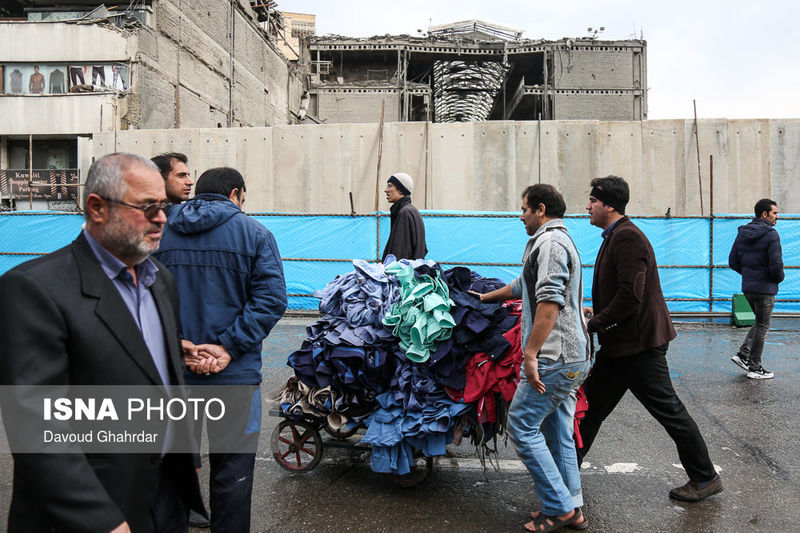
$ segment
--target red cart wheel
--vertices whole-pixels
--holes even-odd
[[[323,443],[319,431],[309,422],[289,420],[287,419],[280,422],[273,431],[272,438],[272,450],[274,458],[281,467],[292,472],[305,472],[315,468],[322,458]]]

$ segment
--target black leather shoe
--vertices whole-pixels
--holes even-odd
[[[200,514],[193,510],[190,510],[189,523],[190,527],[197,528],[210,528],[210,523],[209,519],[204,517]]]
[[[718,474],[702,488],[699,488],[700,483],[691,481],[680,487],[670,490],[670,497],[681,501],[692,502],[697,502],[724,491],[720,476]]]

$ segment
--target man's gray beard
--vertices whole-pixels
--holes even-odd
[[[117,210],[113,209],[108,223],[101,231],[100,236],[102,245],[117,258],[124,262],[129,262],[137,264],[143,261],[158,248],[157,244],[154,248],[144,240],[144,236],[137,235],[136,231],[129,227],[125,223],[119,215]],[[158,227],[156,224],[151,226]],[[149,231],[150,227],[145,229]]]

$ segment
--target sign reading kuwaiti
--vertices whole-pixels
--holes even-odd
[[[33,199],[65,200],[79,197],[80,174],[78,169],[33,169],[32,174],[30,169],[0,169],[0,192],[3,198],[10,198],[25,199],[31,197],[31,191]]]

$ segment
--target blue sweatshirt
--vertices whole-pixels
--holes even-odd
[[[182,337],[197,344],[222,344],[228,351],[233,359],[221,373],[208,376],[195,375],[187,369],[185,375],[187,384],[257,384],[261,382],[261,356],[262,342],[283,314],[287,304],[286,289],[281,259],[274,236],[261,224],[242,213],[238,206],[224,196],[215,194],[201,194],[183,204],[177,205],[171,210],[158,251],[153,255],[173,273],[179,291]]]

